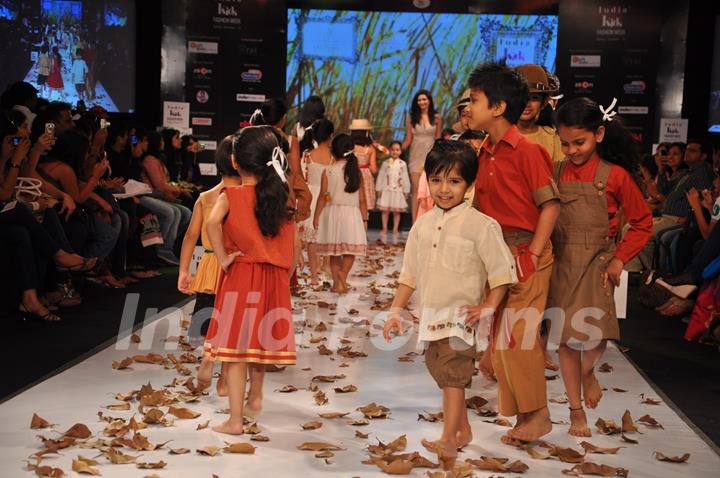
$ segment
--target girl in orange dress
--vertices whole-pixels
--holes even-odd
[[[181,249],[178,282],[178,290],[189,295],[195,295],[195,303],[188,335],[191,340],[206,336],[207,331],[219,283],[221,269],[213,250],[206,229],[207,220],[218,197],[224,188],[243,184],[237,171],[233,168],[231,160],[233,136],[227,136],[219,145],[215,155],[215,162],[221,178],[220,183],[211,189],[200,194],[194,208],[190,223],[184,237]],[[195,275],[191,277],[189,267],[199,237],[204,251],[199,263]],[[206,357],[201,363],[198,377],[205,377],[212,372],[213,361]],[[225,366],[216,387],[219,396],[227,395],[225,379]],[[210,381],[204,382],[200,380],[197,387],[206,388],[210,386]]]
[[[296,359],[290,297],[289,278],[293,271],[298,251],[295,247],[294,211],[287,207],[288,187],[286,175],[287,163],[283,149],[287,144],[279,131],[270,126],[251,126],[242,129],[233,141],[233,164],[242,178],[242,186],[228,187],[220,194],[207,221],[206,226],[212,248],[223,271],[215,303],[215,310],[207,335],[204,350],[205,357],[226,363],[230,411],[230,418],[212,429],[220,433],[243,434],[243,412],[257,416],[262,407],[262,386],[266,364],[292,365]],[[244,403],[247,374],[256,385]],[[207,375],[198,380],[210,380]]]

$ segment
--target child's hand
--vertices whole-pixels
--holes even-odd
[[[402,332],[402,324],[401,317],[397,314],[392,314],[384,324],[383,333],[385,339],[388,343],[392,340],[392,336],[399,336]]]
[[[484,303],[483,304],[473,305],[466,305],[459,308],[458,312],[466,315],[465,325],[469,326],[473,326],[482,320],[490,321],[493,319],[496,309]]]
[[[700,195],[698,191],[694,187],[692,188],[686,192],[686,196],[688,200],[688,202],[693,209],[699,209],[700,207]]]
[[[232,263],[234,263],[236,257],[243,256],[244,254],[240,251],[236,251],[226,256],[226,258],[220,262],[221,268],[222,266],[223,271],[227,273],[229,268]]]
[[[704,189],[702,192],[702,203],[701,203],[704,208],[712,212],[712,211],[714,200],[712,192],[708,189]]]
[[[603,279],[603,287],[607,289],[608,279],[616,288],[620,283],[620,278],[624,265],[622,261],[618,257],[614,257],[609,264],[606,270],[602,275]]]
[[[191,282],[191,277],[187,271],[180,271],[179,273],[177,286],[179,291],[185,294],[191,295],[194,293],[189,289]]]
[[[313,228],[316,232],[319,228],[319,217],[315,217],[313,220]]]

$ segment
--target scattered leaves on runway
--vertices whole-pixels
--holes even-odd
[[[215,446],[208,446],[196,450],[197,452],[198,453],[202,455],[211,456],[211,457],[216,455],[221,451],[221,447]]]
[[[687,462],[691,455],[688,452],[681,456],[667,456],[660,452],[656,451],[654,453],[654,457],[659,461],[669,462],[674,463],[683,463]]]
[[[74,425],[63,434],[64,437],[72,438],[85,439],[89,438],[92,434],[88,427],[82,423],[78,423]]]
[[[441,422],[444,420],[444,416],[442,411],[437,413],[433,413],[425,412],[427,414],[418,414],[418,421],[425,421],[433,423],[437,422]]]
[[[624,435],[624,433],[633,433],[638,432],[638,430],[634,423],[629,410],[626,410],[622,417],[622,426],[621,431]]]
[[[118,451],[113,448],[110,448],[102,452],[104,456],[114,464],[123,464],[134,463],[140,456],[135,456],[124,454]]]
[[[544,460],[549,459],[552,457],[550,455],[543,452],[541,452],[534,447],[528,445],[524,445],[523,448],[528,454],[531,458],[539,460]]]
[[[282,389],[275,390],[276,392],[285,393],[290,393],[298,391],[298,390],[295,386],[291,385],[287,385],[281,388]]]
[[[258,434],[250,436],[251,441],[264,442],[269,442],[270,440],[270,438],[266,436]]]
[[[327,404],[329,400],[324,392],[320,390],[317,390],[314,395],[315,403],[320,406]]]
[[[176,407],[170,406],[168,413],[173,415],[181,419],[193,419],[201,416],[201,413],[195,411],[187,408]]]
[[[613,371],[613,366],[606,362],[605,362],[598,367],[598,371],[601,372],[605,373],[609,373]]]
[[[112,368],[118,370],[126,369],[127,368],[133,363],[133,359],[129,357],[127,357],[121,361],[113,361],[112,364]]]
[[[85,462],[79,459],[75,459],[72,463],[72,470],[78,473],[94,475],[100,475],[100,472],[95,468],[93,468]]]
[[[563,474],[575,476],[590,475],[609,477],[620,477],[627,478],[629,471],[622,468],[617,468],[602,464],[597,464],[589,462],[585,462],[574,466],[572,469],[568,469],[562,470]]]
[[[356,392],[358,390],[357,386],[351,384],[343,387],[338,387],[334,388],[335,393],[342,393],[340,394]]]
[[[322,442],[305,442],[300,445],[296,446],[300,450],[314,451],[316,452],[329,450],[330,451],[337,451],[342,450],[342,448],[328,443]]]
[[[370,424],[370,421],[366,418],[362,418],[364,419],[356,419],[349,422],[348,421],[348,425],[355,426],[366,426]]]
[[[580,444],[581,447],[589,453],[604,454],[617,454],[620,449],[625,447],[606,448],[602,448],[592,444],[586,441],[582,441]]]
[[[232,443],[232,444],[226,442],[226,447],[222,450],[227,453],[244,454],[255,454],[256,447],[249,443],[243,442]]]
[[[511,428],[513,427],[512,423],[508,420],[504,418],[497,418],[494,420],[483,420],[483,422],[497,425],[505,427],[509,427]]]
[[[343,418],[348,415],[349,415],[349,412],[329,412],[327,413],[320,413],[319,416],[326,419],[332,419]]]
[[[27,469],[29,471],[34,471],[37,477],[41,477],[60,478],[66,475],[61,468],[54,468],[50,466],[40,466],[28,464]]]
[[[366,418],[373,419],[383,419],[387,418],[390,414],[390,409],[382,405],[378,405],[373,402],[365,406],[357,408]]]
[[[208,428],[210,421],[211,420],[206,420],[206,421],[202,423],[197,425],[196,431],[199,431]]]
[[[167,463],[161,460],[160,462],[156,462],[154,463],[148,462],[136,463],[136,467],[139,469],[162,469],[166,467]]]
[[[482,456],[480,460],[467,459],[465,463],[470,463],[477,468],[484,471],[490,471],[506,473],[523,473],[530,469],[528,465],[519,460],[513,462],[508,464],[508,458],[495,458]]]
[[[595,424],[596,427],[599,432],[604,435],[611,435],[618,434],[622,432],[621,428],[612,420],[606,420],[599,417]]]
[[[481,396],[474,396],[465,400],[467,408],[477,411],[483,407],[489,402]]]
[[[646,414],[637,420],[638,422],[642,423],[647,426],[653,428],[658,428],[663,429],[664,427],[651,416]]]
[[[190,450],[186,448],[179,448],[175,449],[171,449],[169,452],[170,454],[175,455],[179,455],[186,454],[190,452]]]
[[[41,429],[50,427],[51,425],[49,422],[39,416],[35,413],[34,413],[31,420],[30,428],[33,429]]]
[[[367,439],[369,436],[369,434],[363,433],[358,430],[356,430],[355,433],[355,437],[358,438],[363,439]]]
[[[570,463],[581,463],[584,459],[585,455],[572,448],[553,447],[549,450],[550,455],[558,458],[561,462]]]
[[[124,402],[126,403],[108,405],[108,406],[104,407],[109,410],[118,411],[125,411],[130,410],[130,405],[128,402]]]
[[[341,380],[347,377],[343,374],[339,375],[319,375],[312,378],[312,382],[333,383],[338,380]]]
[[[314,430],[318,429],[322,427],[323,423],[318,421],[310,421],[312,422],[307,422],[301,425],[302,429],[305,430]]]

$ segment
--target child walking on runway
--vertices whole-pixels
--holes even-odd
[[[411,186],[406,163],[400,157],[402,153],[401,144],[399,141],[393,141],[390,146],[390,157],[383,162],[380,168],[376,183],[376,188],[378,195],[377,206],[382,214],[382,234],[386,234],[389,216],[392,211],[393,214],[393,234],[397,235],[399,232],[399,226],[401,214],[407,211],[407,197],[411,190]]]
[[[389,318],[384,325],[384,337],[390,342],[392,334],[401,333],[401,315],[415,290],[419,292],[421,314],[418,340],[426,343],[425,360],[430,374],[442,390],[444,422],[443,433],[438,441],[422,440],[423,446],[437,453],[444,466],[450,469],[457,456],[457,449],[466,446],[472,439],[465,400],[465,389],[470,387],[474,370],[476,338],[487,337],[494,312],[501,302],[509,286],[517,281],[513,257],[504,241],[500,227],[496,221],[474,209],[463,197],[477,175],[477,163],[474,150],[460,141],[438,140],[423,163],[435,207],[416,221],[411,230],[406,244],[401,275]],[[485,296],[486,284],[491,291]]]
[[[208,235],[218,261],[224,272],[215,303],[215,312],[206,339],[205,356],[227,363],[227,380],[231,418],[212,429],[221,433],[242,434],[244,409],[257,416],[262,407],[262,384],[266,364],[285,365],[294,364],[296,360],[290,298],[289,280],[295,260],[293,211],[287,207],[288,187],[286,175],[287,163],[283,150],[284,137],[275,128],[268,126],[252,126],[241,129],[233,143],[233,163],[242,178],[242,186],[228,187],[220,194],[207,222]],[[256,385],[244,404],[247,373]]]
[[[556,257],[548,299],[548,309],[559,308],[560,315],[551,314],[551,336],[561,333],[559,354],[561,371],[569,400],[571,436],[591,437],[581,400],[581,387],[585,406],[595,409],[602,395],[601,387],[594,374],[594,368],[606,348],[607,339],[619,339],[619,328],[616,316],[613,290],[619,283],[623,266],[640,251],[652,236],[652,215],[633,176],[637,173],[638,157],[633,139],[613,112],[606,110],[588,98],[576,98],[559,107],[557,118],[562,149],[567,159],[555,165],[555,175],[562,203],[560,214],[552,238]],[[616,246],[616,240],[620,225],[618,213],[621,208],[630,227]]]
[[[368,217],[364,189],[358,161],[353,151],[354,146],[349,134],[339,134],[332,140],[332,151],[335,161],[322,173],[321,186],[315,210],[313,227],[318,231],[317,242],[319,255],[330,256],[330,262],[333,284],[331,291],[342,294],[348,292],[350,287],[346,280],[356,255],[365,255],[367,244],[366,231],[363,222],[363,217]]]

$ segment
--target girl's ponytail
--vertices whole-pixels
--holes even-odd
[[[346,185],[344,190],[348,193],[353,193],[359,190],[361,182],[361,175],[358,160],[354,153],[354,144],[351,138],[348,134],[343,133],[335,136],[332,142],[332,150],[333,156],[338,159],[344,159],[347,161],[344,169],[344,177]]]

